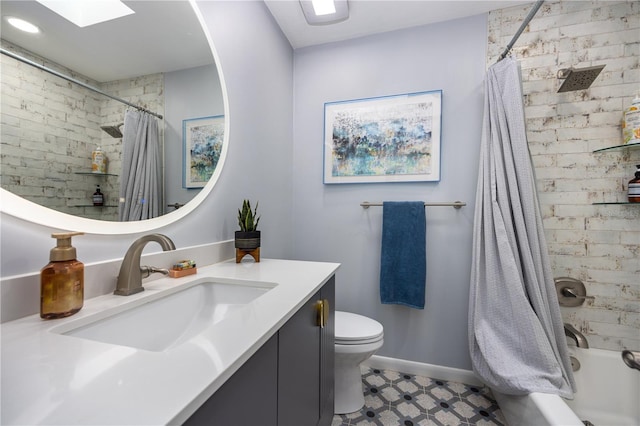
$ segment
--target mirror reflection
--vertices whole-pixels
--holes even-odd
[[[190,4],[185,1],[124,1],[134,13],[81,28],[35,1],[2,1],[1,35],[2,53],[1,120],[1,187],[32,202],[58,211],[81,217],[111,221],[143,220],[168,213],[190,201],[213,173],[222,148],[224,125],[224,110],[220,83],[210,47]],[[24,33],[6,23],[9,16],[25,19],[40,27],[40,34]]]

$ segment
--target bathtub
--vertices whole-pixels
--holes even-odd
[[[534,393],[524,396],[511,396],[492,391],[508,424],[514,426],[554,426],[558,425],[577,426],[584,426],[583,421],[588,421],[597,426],[640,426],[640,371],[627,367],[622,360],[621,352],[570,347],[570,352],[582,366],[574,374],[578,389],[573,400],[565,400],[557,395]]]

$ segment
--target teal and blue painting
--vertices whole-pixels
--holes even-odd
[[[219,161],[222,152],[224,137],[224,118],[203,121],[202,124],[191,124],[185,128],[189,144],[188,169],[186,179],[186,187],[200,187],[205,185],[209,180],[213,174]]]
[[[331,156],[324,161],[331,161],[331,177],[336,178],[346,177],[389,176],[409,175],[407,176],[431,175],[434,167],[434,161],[439,162],[439,155],[434,155],[434,138],[439,152],[440,108],[440,97],[402,97],[381,98],[358,102],[327,104],[325,119],[329,120],[329,125],[325,127],[325,132],[330,131],[331,140],[326,140],[325,145],[330,144]]]

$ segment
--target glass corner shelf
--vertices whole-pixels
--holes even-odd
[[[595,202],[591,204],[594,205],[635,205],[640,206],[640,202]]]
[[[119,206],[115,205],[100,205],[87,204],[83,205],[74,205],[69,207],[80,208],[87,208],[91,207],[102,208],[116,208]]]
[[[75,172],[75,174],[82,175],[102,176],[118,176],[117,174],[105,173],[84,172]]]
[[[618,150],[623,149],[629,149],[640,148],[640,140],[639,142],[631,143],[624,144],[615,146],[598,149],[593,151],[593,153],[601,152]]]

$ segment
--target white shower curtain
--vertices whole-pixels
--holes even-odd
[[[535,184],[535,179],[526,137],[522,89],[518,64],[513,58],[506,58],[488,69],[485,85],[485,105],[475,214],[469,313],[469,341],[473,370],[485,383],[502,393],[516,395],[538,392],[552,393],[572,399],[575,388],[564,331],[549,261]]]
[[[148,219],[159,216],[162,211],[162,165],[158,126],[157,120],[148,113],[135,110],[130,110],[125,113],[123,138],[122,173],[120,185],[119,221],[134,221]]]

